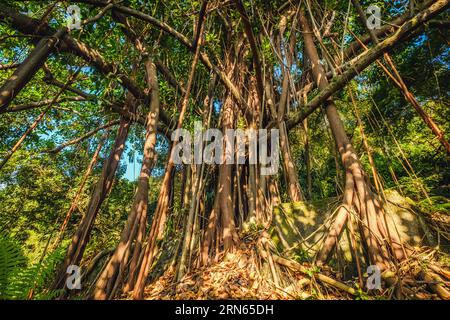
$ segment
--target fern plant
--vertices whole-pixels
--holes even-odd
[[[6,290],[9,299],[30,299],[45,300],[54,298],[59,295],[60,291],[51,290],[47,290],[53,277],[57,265],[62,261],[64,254],[64,250],[58,249],[51,253],[40,262],[31,265],[26,268],[21,269],[10,277],[10,280]]]
[[[64,248],[60,248],[50,253],[40,262],[32,264],[27,266],[19,244],[4,236],[0,235],[0,299],[32,299],[45,300],[52,299],[60,294],[60,290],[49,290],[48,287],[54,275],[56,267],[62,260],[64,256]]]
[[[26,265],[26,260],[22,252],[20,244],[14,240],[4,234],[0,234],[0,300],[8,299],[7,292],[7,288],[11,278],[15,274],[22,268]]]

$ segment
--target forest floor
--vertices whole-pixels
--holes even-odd
[[[271,299],[389,299],[395,298],[430,299],[438,299],[437,295],[429,290],[428,283],[415,280],[422,270],[426,270],[428,263],[432,261],[447,270],[450,266],[450,257],[446,237],[450,223],[448,214],[437,212],[430,214],[421,213],[423,223],[415,224],[408,221],[415,210],[410,199],[403,198],[397,193],[388,195],[391,203],[387,208],[398,219],[402,218],[404,229],[411,231],[409,241],[412,251],[412,256],[397,267],[402,284],[391,287],[383,285],[383,290],[363,290],[367,276],[360,280],[356,276],[343,275],[343,270],[335,267],[324,266],[320,269],[308,262],[297,262],[294,254],[290,255],[303,270],[303,272],[296,271],[277,264],[270,265],[262,256],[257,244],[259,237],[255,234],[239,246],[234,252],[223,255],[206,267],[200,268],[193,268],[178,282],[174,280],[176,272],[174,267],[168,269],[145,288],[145,299],[256,299],[260,300]],[[297,203],[295,214],[296,220],[308,217],[309,225],[312,212],[316,221],[321,221],[321,207]],[[326,284],[320,280],[319,274],[338,281],[338,286]],[[420,235],[421,240],[432,237],[433,247],[426,246],[420,241],[412,241]],[[277,230],[287,230],[284,239],[295,233],[282,222],[283,227]],[[446,286],[450,287],[447,281],[450,280],[448,272],[444,272],[443,277]],[[275,252],[280,252],[275,240],[272,247]],[[339,284],[347,286],[347,290],[339,289]],[[271,233],[272,240],[278,239]],[[306,233],[314,233],[313,228]],[[329,206],[320,203],[325,208]],[[398,226],[402,225],[399,219]]]
[[[341,274],[326,266],[320,270],[320,274],[335,279],[340,283],[355,289],[354,294],[350,294],[344,290],[340,290],[333,286],[325,284],[314,276],[315,272],[311,265],[305,263],[301,265],[312,271],[309,275],[298,272],[287,272],[283,268],[283,285],[276,285],[270,276],[270,272],[261,267],[262,260],[258,257],[256,247],[251,245],[225,256],[219,261],[205,268],[197,269],[187,274],[178,282],[174,281],[175,269],[169,269],[160,277],[146,287],[144,296],[146,300],[160,299],[165,300],[202,300],[229,299],[238,300],[242,299],[259,300],[275,299],[280,300],[305,300],[318,299],[323,300],[362,299],[366,300],[373,299],[388,299],[397,298],[398,290],[394,290],[394,287],[369,292],[359,289],[356,278],[347,281],[340,279]],[[407,263],[402,264],[401,269],[402,287],[405,292],[414,292],[414,295],[404,296],[399,299],[439,299],[438,295],[429,290],[426,282],[420,282],[413,281],[411,275],[419,270],[424,259],[435,260],[449,260],[449,255],[434,249],[430,248],[419,252]]]
[[[256,299],[260,300],[273,299],[296,299],[301,298],[305,299],[311,296],[306,289],[299,292],[294,292],[293,288],[282,288],[277,286],[271,281],[269,276],[265,276],[260,267],[262,262],[257,254],[256,246],[251,244],[245,245],[234,253],[230,253],[220,259],[220,260],[205,268],[199,269],[189,273],[178,282],[174,282],[174,270],[170,269],[161,277],[158,280],[147,287],[145,293],[145,299]],[[291,274],[295,281],[301,284],[308,284],[310,280],[298,274]]]

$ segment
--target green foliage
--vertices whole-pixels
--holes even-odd
[[[431,197],[424,199],[421,201],[417,203],[418,209],[422,212],[429,214],[438,213],[445,214],[449,214],[450,212],[450,199],[442,196],[431,196]]]
[[[355,284],[356,290],[355,300],[370,300],[370,298],[368,294],[361,288],[360,288],[358,283]]]
[[[39,264],[48,236],[58,229],[78,189],[87,166],[103,131],[54,155],[43,152],[75,138],[119,116],[109,106],[112,101],[122,106],[127,92],[113,73],[105,75],[74,54],[54,52],[45,64],[57,80],[64,83],[79,66],[81,71],[73,87],[93,96],[85,101],[63,101],[53,106],[36,129],[28,135],[19,149],[0,172],[0,232],[8,231],[9,236],[0,236],[0,298],[26,299],[33,288],[35,298],[50,298],[57,293],[45,291],[62,251],[52,252]],[[363,72],[349,85],[354,91],[366,139],[377,169],[385,187],[398,189],[416,201],[424,212],[448,213],[450,209],[450,160],[423,121],[379,67],[374,64]],[[112,10],[108,10],[102,18],[78,30],[72,30],[70,35],[95,50],[143,89],[147,88],[142,54],[127,37],[124,29],[128,28],[140,36],[149,54],[166,65],[181,86],[185,86],[192,62],[192,52],[176,39],[147,22],[129,16],[130,28],[116,21]],[[425,27],[421,36],[398,45],[391,55],[407,85],[424,109],[448,135],[450,131],[450,103],[448,86],[450,58],[447,39],[449,31]],[[323,110],[318,110],[308,117],[308,132],[299,125],[289,130],[290,149],[303,191],[307,194],[308,167],[306,163],[309,153],[312,201],[342,195],[343,168]],[[132,204],[136,183],[128,180],[125,173],[127,166],[140,166],[145,127],[133,123],[113,187],[96,218],[85,255],[88,259],[101,250],[116,245]],[[249,88],[247,76],[255,73],[241,18],[234,5],[220,4],[207,13],[202,53],[207,54],[212,64],[223,71],[225,58],[238,40],[243,42],[243,56],[249,70],[232,76],[244,75],[242,93],[246,100]],[[278,9],[289,2],[283,0],[244,0],[243,4],[248,14],[258,47],[264,75],[273,84],[275,105],[279,102],[281,84],[280,59],[274,51],[280,16]],[[322,9],[336,14],[331,31],[339,36],[324,38],[320,54],[327,52],[336,58],[342,37],[343,47],[355,39],[343,31],[346,24],[358,36],[367,32],[348,1],[326,0],[312,3],[312,13],[321,32],[330,16],[323,16]],[[130,0],[122,4],[153,16],[174,28],[191,41],[201,1],[154,1]],[[43,109],[35,108],[22,112],[2,113],[0,117],[0,160],[7,154]],[[369,178],[372,174],[368,156],[347,88],[333,95],[348,135]],[[34,47],[33,38],[16,36],[21,33],[0,23],[0,64],[21,63]],[[111,129],[97,164],[87,182],[64,235],[64,243],[69,240],[87,207],[91,193],[101,172],[103,162],[110,152],[115,136],[115,129]],[[209,88],[211,73],[200,60],[197,66],[183,128],[193,131],[193,123],[203,117],[198,114]],[[39,70],[10,105],[38,102],[55,96],[60,89],[45,82],[43,70]],[[154,212],[170,144],[160,132],[156,149],[158,155],[149,186],[148,222]],[[182,97],[162,75],[158,74],[161,108],[176,122]],[[307,68],[301,32],[299,28],[294,38],[295,56],[291,74],[295,91],[301,89]],[[171,212],[167,224],[167,233],[176,233],[179,227],[175,218],[182,212],[180,193],[182,176],[179,165],[174,176]],[[7,5],[40,20],[52,1],[10,1]],[[361,0],[362,7],[375,4],[381,7],[384,22],[403,13],[407,1],[377,1]],[[220,106],[229,92],[218,80],[213,93],[214,104],[211,127],[220,127]],[[65,25],[67,1],[56,1],[50,15],[49,24],[55,29]],[[216,195],[214,170],[208,170],[205,194],[205,218]],[[101,8],[79,2],[83,19],[96,16]],[[244,235],[258,235],[264,226],[251,221],[244,226]],[[278,184],[282,202],[288,200],[285,180],[280,173],[274,178]],[[289,43],[294,15],[290,15],[286,29],[282,37],[285,44]],[[271,121],[265,100],[261,118],[265,127]],[[240,113],[237,117],[237,128],[246,129],[249,121]],[[145,100],[136,111],[144,119],[149,108]],[[299,111],[303,107],[291,97],[288,111]],[[12,70],[0,70],[0,84],[11,76]],[[299,262],[309,261],[308,253],[300,251],[295,258]],[[308,95],[309,102],[319,91],[314,88]],[[74,92],[64,92],[62,98],[74,97]],[[431,196],[432,204],[425,198],[425,192]],[[442,19],[448,19],[448,12],[443,12]],[[366,298],[361,291],[359,298]],[[307,151],[305,137],[309,142]]]
[[[19,269],[25,265],[26,260],[22,253],[22,250],[18,242],[5,235],[0,234],[0,300],[8,298],[9,285],[13,276]]]
[[[296,261],[300,263],[309,262],[311,262],[311,257],[308,251],[302,248],[297,248],[297,249],[293,258]]]
[[[320,272],[320,267],[316,266],[310,266],[312,267],[308,268],[305,270],[308,276],[312,278],[315,274]]]
[[[54,274],[57,266],[63,259],[66,248],[61,247],[49,254],[40,262],[32,264],[27,264],[26,259],[22,253],[22,248],[18,242],[8,236],[0,234],[0,299],[17,299],[22,300],[31,298],[40,300],[45,299],[52,299],[60,293],[57,291],[52,291],[47,289],[53,279]]]
[[[5,290],[5,299],[17,299],[21,300],[30,298],[40,300],[52,299],[58,296],[62,292],[59,290],[49,290],[48,288],[53,280],[56,269],[58,265],[63,259],[65,251],[65,248],[61,248],[47,255],[42,261],[28,266],[24,268],[17,268],[13,271]]]

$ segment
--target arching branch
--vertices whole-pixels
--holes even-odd
[[[383,53],[388,51],[412,34],[425,23],[449,7],[449,0],[439,0],[406,22],[391,36],[385,39],[371,49],[360,56],[344,70],[342,74],[335,77],[326,88],[322,90],[300,111],[289,117],[287,121],[287,127],[292,128],[301,122],[316,110],[320,106],[324,104],[326,100],[339,90],[345,87],[349,81],[383,55]]]
[[[0,111],[5,110],[12,100],[31,79],[43,64],[54,49],[57,43],[63,36],[65,32],[64,30],[59,30],[50,37],[41,39],[25,60],[14,72],[11,76],[0,88]]]
[[[104,58],[97,50],[91,48],[79,40],[73,39],[70,35],[66,34],[56,46],[59,50],[75,54],[94,66],[97,70],[105,75],[114,74],[121,84],[127,89],[138,99],[146,98],[144,91],[132,80],[114,64],[107,61]],[[50,26],[36,19],[31,18],[17,12],[6,5],[0,4],[0,20],[6,24],[22,33],[30,35],[38,35],[44,37],[56,33]],[[160,119],[169,127],[171,123],[170,117],[161,109]]]
[[[113,120],[109,122],[90,131],[85,134],[84,135],[77,138],[64,143],[57,147],[53,149],[43,151],[45,152],[54,154],[59,152],[65,148],[69,146],[77,144],[86,139],[92,136],[99,131],[105,129],[109,128],[120,123],[120,120]]]
[[[9,64],[0,64],[0,70],[7,70],[16,68],[20,66],[20,63],[11,63]]]
[[[53,102],[53,99],[47,99],[36,102],[30,102],[28,103],[11,106],[7,109],[0,112],[1,113],[5,113],[18,112],[33,109],[48,105],[51,103],[53,103],[57,104],[62,102],[75,101],[84,101],[86,100],[82,97],[63,97]]]

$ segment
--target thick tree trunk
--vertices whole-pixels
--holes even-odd
[[[234,177],[233,164],[228,164],[227,157],[234,157],[235,149],[231,148],[236,145],[230,140],[235,138],[226,134],[227,130],[236,129],[236,125],[238,113],[238,106],[232,97],[229,92],[225,98],[221,115],[223,139],[223,163],[219,165],[218,198],[219,196],[219,212],[220,230],[222,237],[224,252],[233,251],[239,242],[239,237],[236,230],[235,213],[235,208],[233,204],[233,193]],[[225,57],[225,66],[227,75],[238,89],[243,89],[245,64],[243,62],[243,43],[239,40],[234,46],[230,48]],[[255,188],[251,194],[255,197],[255,212],[257,215],[259,211],[257,195],[258,193],[257,175],[256,171],[254,176]],[[257,108],[257,103],[252,106]],[[252,115],[256,114],[253,109]],[[231,152],[227,153],[228,148]]]
[[[137,187],[131,211],[129,215],[121,235],[121,240],[102,273],[96,284],[93,297],[101,300],[113,297],[114,291],[124,274],[134,241],[134,266],[139,256],[140,249],[142,244],[136,238],[137,234],[142,242],[142,229],[145,230],[148,202],[148,192],[149,180],[155,161],[156,154],[155,150],[157,135],[157,127],[160,103],[159,98],[159,92],[155,65],[150,59],[145,62],[147,74],[147,81],[152,97],[150,105],[150,110],[147,116],[147,123],[146,136],[143,153],[143,160]],[[134,272],[134,270],[130,270],[130,277]]]
[[[238,239],[234,218],[234,207],[232,201],[232,171],[233,165],[231,164],[224,163],[219,166],[219,194],[218,192],[221,221],[223,232],[223,243],[225,251],[232,250]],[[223,107],[222,121],[223,121],[222,127],[224,133],[228,129],[234,129],[234,112],[235,105],[231,97],[228,96],[225,101]],[[234,145],[233,142],[229,140],[227,136],[224,136],[224,160],[227,146]]]
[[[346,171],[346,184],[344,196],[344,203],[342,209],[338,211],[336,218],[336,222],[332,227],[318,255],[318,264],[323,263],[326,259],[336,243],[338,235],[342,232],[343,227],[347,218],[348,210],[348,204],[353,198],[354,205],[358,209],[360,218],[362,222],[362,236],[368,248],[370,261],[375,264],[382,270],[390,268],[392,259],[389,253],[392,252],[396,258],[401,259],[405,256],[400,241],[396,235],[388,231],[381,208],[367,182],[364,171],[352,146],[347,136],[341,119],[331,98],[326,103],[325,112],[343,164]],[[300,19],[302,28],[305,47],[305,51],[311,62],[313,76],[318,88],[322,90],[328,86],[328,81],[320,61],[318,53],[314,43],[312,32],[306,19],[302,13]]]

